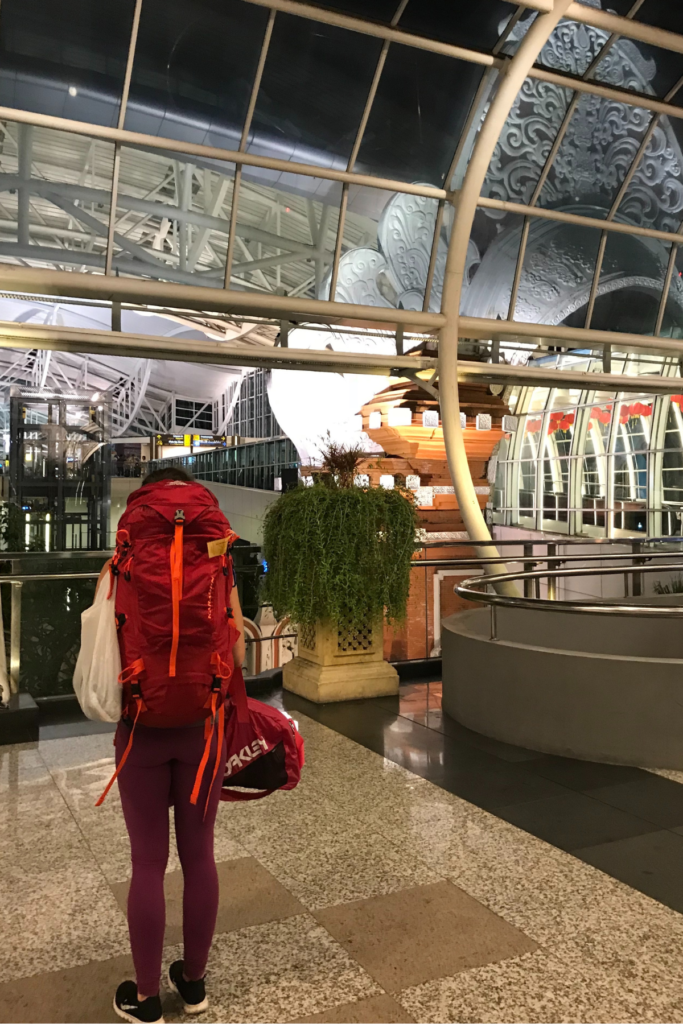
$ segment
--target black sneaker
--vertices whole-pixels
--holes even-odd
[[[142,1001],[138,1000],[136,983],[132,981],[125,981],[118,986],[113,1003],[113,1007],[117,1015],[128,1022],[144,1022],[144,1024],[164,1024],[160,995],[147,998]]]
[[[183,960],[177,960],[171,964],[168,974],[170,986],[181,998],[186,1013],[191,1014],[201,1013],[208,1008],[209,1004],[206,994],[205,982],[204,978],[194,981],[186,981],[183,976]]]

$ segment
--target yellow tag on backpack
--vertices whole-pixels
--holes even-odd
[[[207,546],[208,554],[209,558],[214,558],[226,554],[228,548],[229,538],[225,537],[216,540],[208,541]]]

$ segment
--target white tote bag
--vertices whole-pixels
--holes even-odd
[[[82,710],[88,719],[117,723],[121,716],[122,689],[118,680],[121,670],[121,662],[116,628],[115,607],[116,581],[112,597],[108,598],[108,582],[105,578],[98,588],[93,605],[81,614],[81,646],[73,678],[73,687]]]

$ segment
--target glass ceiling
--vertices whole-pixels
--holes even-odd
[[[460,188],[480,125],[495,95],[501,67],[515,54],[536,13],[503,0],[327,0],[323,8],[435,41],[424,46],[386,40],[356,27],[325,24],[311,11],[303,17],[242,0],[4,0],[0,8],[0,106],[11,108],[0,123],[0,261],[15,265],[139,277],[300,297],[429,310],[439,310],[453,214],[443,189]],[[678,235],[683,216],[683,54],[636,41],[566,18],[557,25],[511,110],[491,164],[470,239],[463,311],[464,315],[683,335],[683,259]],[[606,10],[683,35],[683,7],[668,0],[585,0],[585,7]],[[42,124],[31,127],[13,109],[92,125],[81,134]],[[121,137],[120,145],[98,136],[97,127],[119,128],[148,138]],[[329,180],[329,170],[391,180],[378,182]],[[239,154],[228,159],[213,151],[182,152],[187,143]],[[591,80],[617,92],[599,97],[584,90]],[[648,109],[648,96],[668,102],[667,113]],[[466,54],[437,52],[439,43],[465,48]],[[269,166],[240,163],[242,153]],[[402,191],[417,182],[424,196]]]

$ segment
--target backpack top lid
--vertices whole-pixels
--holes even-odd
[[[219,507],[218,499],[207,487],[196,481],[187,482],[175,480],[164,480],[147,484],[143,483],[139,488],[129,494],[127,501],[128,510],[138,505],[153,504],[173,505],[196,504]]]

